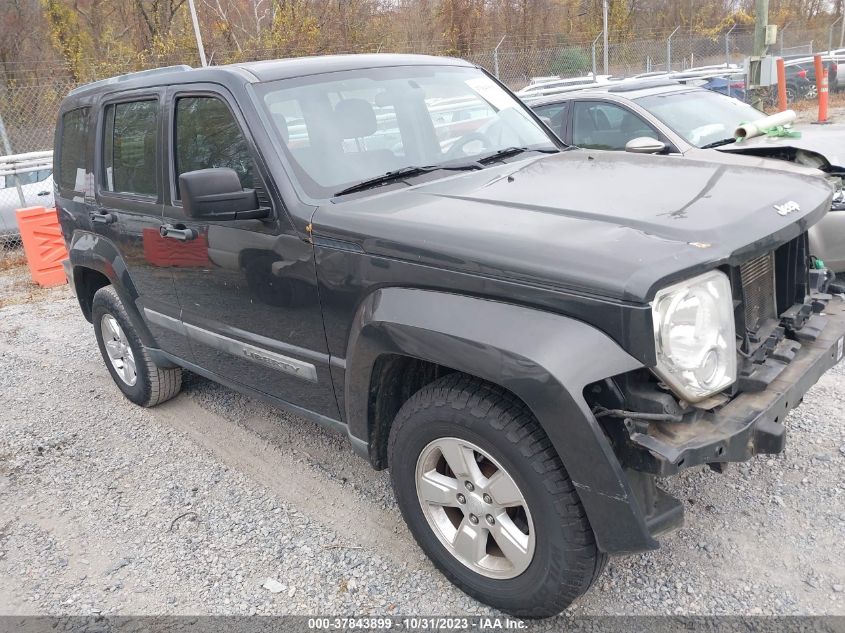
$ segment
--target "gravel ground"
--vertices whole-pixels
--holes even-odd
[[[344,438],[198,377],[188,376],[182,396],[155,409],[139,409],[120,396],[100,358],[92,331],[66,288],[35,292],[8,281],[9,271],[0,273],[5,302],[0,313],[0,531],[0,614],[454,614],[495,614],[450,585],[422,555],[403,524],[390,489],[388,474],[375,472],[353,454]],[[665,482],[666,490],[685,501],[686,527],[663,538],[660,551],[612,559],[597,587],[568,610],[566,615],[785,614],[845,615],[845,381],[841,365],[826,375],[788,419],[789,439],[786,453],[735,466],[722,476],[699,468]],[[270,578],[277,581],[276,594],[261,586]]]
[[[807,106],[803,106],[797,113],[797,122],[802,123],[812,123],[818,119],[818,106],[814,104]],[[829,109],[828,120],[835,123],[841,123],[845,122],[845,107],[833,107]],[[841,102],[841,97],[837,99]]]

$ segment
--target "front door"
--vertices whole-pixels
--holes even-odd
[[[583,100],[574,100],[572,104],[572,118],[570,143],[580,148],[613,151],[625,151],[627,143],[636,138],[647,137],[662,141],[669,146],[669,141],[638,115],[622,105],[603,101]]]
[[[328,354],[317,291],[312,246],[297,235],[265,171],[261,170],[257,153],[235,103],[212,86],[194,86],[190,91],[172,90],[167,99],[171,184],[164,211],[164,231],[180,256],[171,268],[195,364],[220,376],[336,420],[339,416],[329,371]],[[191,219],[183,213],[177,176],[182,173],[214,167],[226,167],[236,170],[244,188],[255,188],[262,205],[273,209],[265,220],[211,221]]]

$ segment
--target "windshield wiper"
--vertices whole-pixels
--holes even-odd
[[[350,186],[334,194],[337,197],[361,191],[410,177],[439,170],[447,170],[460,171],[481,169],[484,167],[476,161],[472,162],[421,166],[409,166],[387,172],[383,174],[360,182]]]
[[[733,137],[729,137],[724,139],[709,143],[701,147],[701,149],[706,149],[715,148],[735,143],[737,139]]]
[[[555,147],[543,148],[535,148],[514,146],[501,149],[485,156],[476,158],[476,161],[483,164],[494,160],[501,159],[527,152],[555,153],[559,153],[561,150]]]
[[[532,152],[537,152],[550,154],[559,153],[561,150],[555,147],[545,148],[541,148],[519,147],[515,146],[502,149],[483,157],[477,159],[478,162],[483,163],[498,159],[502,159],[523,153]]]

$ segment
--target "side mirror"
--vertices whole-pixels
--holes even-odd
[[[629,141],[625,147],[625,151],[627,152],[639,154],[656,154],[662,152],[666,149],[666,144],[656,139],[648,137],[639,137]]]
[[[190,218],[222,221],[231,220],[263,218],[269,216],[269,209],[260,207],[255,189],[243,189],[236,171],[229,168],[212,168],[183,173],[179,177],[179,185],[182,202],[185,213]]]

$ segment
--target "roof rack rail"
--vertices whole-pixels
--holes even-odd
[[[678,80],[674,79],[668,74],[661,77],[639,78],[634,78],[620,81],[616,84],[607,87],[608,92],[616,93],[668,86],[676,86],[681,84]]]
[[[176,72],[192,70],[191,66],[183,64],[150,69],[128,73],[85,84],[70,91],[69,94],[72,95],[93,88],[126,81],[139,78]]]

